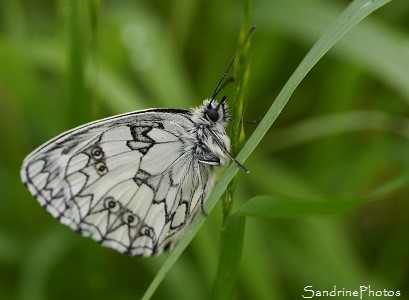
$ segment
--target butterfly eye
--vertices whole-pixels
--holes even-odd
[[[103,175],[107,173],[108,171],[107,167],[106,166],[103,162],[100,162],[95,165],[95,166],[98,173],[98,174],[102,176]]]
[[[206,115],[207,119],[213,122],[215,122],[219,119],[219,115],[218,111],[214,108],[211,108],[207,109],[205,113],[206,113]]]
[[[91,150],[91,154],[92,156],[95,160],[99,160],[103,158],[104,156],[104,152],[103,152],[101,147],[100,146],[96,146]]]
[[[137,226],[139,222],[138,217],[130,211],[128,211],[123,214],[123,220],[128,226],[133,227]]]
[[[113,213],[117,213],[120,209],[120,205],[118,201],[114,201],[116,200],[112,197],[107,197],[104,201],[104,207],[109,210],[109,211]]]

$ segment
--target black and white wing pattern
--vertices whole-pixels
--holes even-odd
[[[62,134],[43,145],[26,157],[21,170],[21,178],[31,193],[52,216],[82,235],[91,237],[103,245],[131,255],[153,256],[173,247],[195,215],[203,205],[215,181],[214,168],[227,163],[230,149],[230,142],[225,132],[225,127],[229,119],[226,101],[219,103],[207,100],[201,106],[193,110],[163,109],[154,109],[138,111],[105,119],[84,125]]]

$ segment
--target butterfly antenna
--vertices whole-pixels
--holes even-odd
[[[210,100],[210,103],[212,103],[219,92],[222,86],[222,84],[227,74],[231,68],[237,55],[239,51],[239,49],[238,49],[233,56],[227,67],[220,80],[216,87],[216,88]],[[253,25],[250,29],[246,37],[244,44],[248,39],[252,33],[253,33],[257,26],[255,25]]]
[[[251,173],[250,172],[247,168],[233,157],[223,144],[220,143],[217,136],[216,136],[214,132],[210,131],[214,138],[214,140],[227,156],[233,161],[247,174]],[[222,101],[225,100],[225,96],[224,96]]]
[[[239,167],[246,173],[244,174],[249,174],[250,172],[244,165],[239,162],[233,157],[229,154],[231,153],[226,152],[232,161],[234,161],[238,166]]]
[[[236,52],[233,56],[230,62],[221,78],[211,98],[210,104],[211,103],[212,103],[215,98],[219,92],[220,90],[220,88],[223,82],[225,77],[229,71],[234,61],[237,54],[237,49]]]

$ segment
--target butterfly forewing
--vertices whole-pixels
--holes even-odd
[[[149,256],[158,254],[172,247],[183,233],[184,229],[203,204],[214,182],[214,174],[213,167],[222,164],[224,158],[219,154],[230,150],[230,144],[224,130],[224,118],[219,123],[209,121],[200,115],[210,103],[205,101],[204,105],[195,111],[156,109],[134,112],[90,123],[62,134],[31,153],[24,161],[21,171],[22,180],[44,208],[60,221],[83,235],[88,236],[105,245],[127,254]],[[216,102],[212,105],[218,107]]]

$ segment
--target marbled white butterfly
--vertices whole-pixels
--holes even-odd
[[[197,108],[189,110],[175,109],[147,109],[124,114],[96,121],[65,132],[41,146],[26,157],[21,168],[21,178],[31,193],[52,216],[82,235],[91,237],[103,245],[131,255],[150,256],[159,254],[173,247],[183,234],[189,224],[200,209],[204,212],[203,206],[215,182],[215,168],[224,165],[231,159],[235,161],[230,154],[230,141],[225,131],[229,118],[228,105],[224,96],[219,104],[215,99],[226,75],[234,60],[234,55],[211,97]]]

